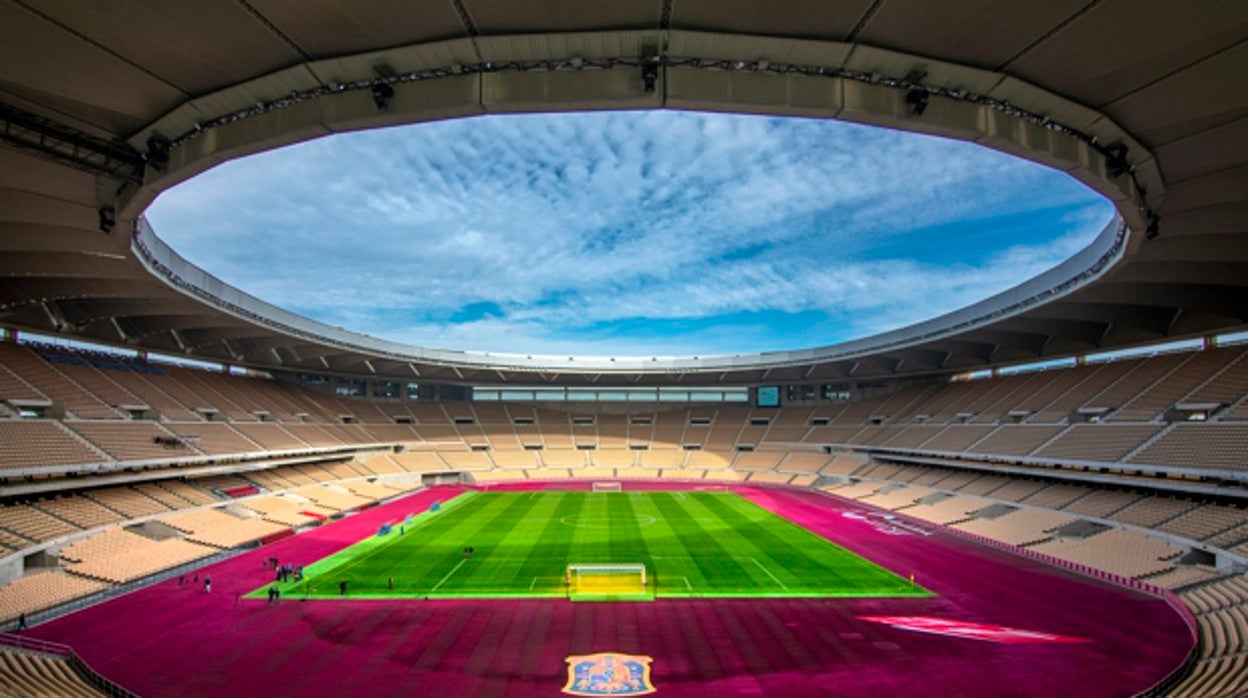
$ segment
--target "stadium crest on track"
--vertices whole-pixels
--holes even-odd
[[[568,669],[568,681],[563,689],[564,693],[579,696],[631,696],[648,694],[657,691],[650,679],[650,664],[653,660],[650,656],[624,654],[612,652],[604,652],[587,655],[576,655],[567,657]]]

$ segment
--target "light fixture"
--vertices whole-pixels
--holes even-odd
[[[395,94],[394,89],[388,84],[383,82],[373,83],[371,88],[372,96],[375,105],[379,112],[388,110],[389,100],[393,98]]]
[[[169,163],[171,144],[170,140],[166,137],[162,135],[154,133],[146,141],[147,148],[146,159],[148,164],[155,170],[163,172]]]
[[[659,68],[660,58],[658,55],[654,55],[645,60],[642,69],[642,76],[644,91],[647,93],[653,93],[656,91]]]
[[[1127,160],[1126,156],[1129,149],[1127,145],[1120,142],[1106,146],[1104,153],[1106,158],[1106,165],[1108,173],[1110,177],[1118,177],[1128,172],[1131,168],[1130,164]]]
[[[111,206],[102,206],[98,209],[99,219],[99,230],[106,234],[110,233],[116,225],[116,215],[115,208]]]
[[[912,116],[919,117],[924,113],[928,105],[929,95],[925,90],[917,89],[912,89],[906,93],[905,102],[909,109]]]

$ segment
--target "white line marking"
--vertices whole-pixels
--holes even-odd
[[[777,584],[783,589],[788,590],[788,587],[776,577],[763,565],[755,559],[751,558],[754,563]]]
[[[534,577],[532,581],[530,586],[530,590],[531,592],[534,590],[538,577]]]
[[[682,575],[682,579],[684,579],[685,584],[687,588],[687,590],[692,591],[692,587],[687,577]]]
[[[431,589],[431,591],[435,591],[446,581],[467,561],[467,557],[461,561]]]

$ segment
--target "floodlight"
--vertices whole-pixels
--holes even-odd
[[[386,111],[388,108],[388,101],[394,97],[395,93],[392,87],[386,83],[381,82],[373,84],[371,90],[374,103],[376,107],[379,111]]]
[[[154,169],[158,171],[164,171],[168,164],[172,145],[171,141],[166,137],[162,135],[154,133],[146,141],[147,148],[146,159],[148,164]]]
[[[912,89],[906,93],[905,102],[909,108],[912,116],[918,117],[924,113],[928,105],[929,96],[926,91],[919,89]]]
[[[99,230],[104,233],[110,233],[116,224],[115,209],[111,206],[103,206],[98,209],[99,219]]]
[[[1107,170],[1110,177],[1118,177],[1128,172],[1131,168],[1126,156],[1129,149],[1127,145],[1120,142],[1106,147],[1105,152]]]
[[[642,68],[642,78],[645,93],[653,93],[656,91],[660,58],[656,55],[646,60]]]

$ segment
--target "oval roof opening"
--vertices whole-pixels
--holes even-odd
[[[164,193],[146,213],[156,231],[187,259],[246,292],[317,321],[421,347],[551,355],[704,356],[804,348],[839,343],[919,322],[987,298],[1057,265],[1088,244],[1115,213],[1109,201],[1062,173],[970,143],[835,121],[662,111],[483,117],[337,135],[226,163]]]

